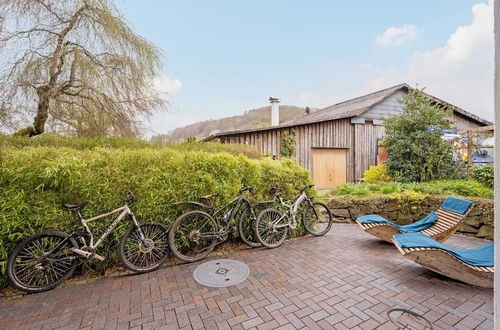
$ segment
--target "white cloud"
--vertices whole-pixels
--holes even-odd
[[[146,137],[150,137],[157,134],[164,134],[178,127],[193,123],[199,120],[198,117],[182,114],[175,106],[174,100],[175,96],[183,86],[182,81],[164,75],[153,78],[152,83],[152,87],[153,91],[163,96],[167,101],[167,108],[159,109],[149,118],[144,118],[142,119],[146,126],[147,131],[146,133]]]
[[[160,77],[155,77],[153,80],[153,87],[160,93],[161,93],[173,96],[174,95],[182,88],[182,83],[180,80],[176,79],[166,76],[158,76]]]
[[[419,35],[419,31],[415,25],[405,25],[401,27],[390,27],[381,35],[376,35],[375,42],[380,45],[401,45],[410,41],[414,39]]]
[[[149,131],[146,136],[151,136],[159,134],[165,134],[171,131],[176,128],[185,126],[206,119],[199,116],[190,115],[177,111],[164,111],[155,113],[151,119],[150,119],[148,127]]]
[[[398,70],[391,68],[384,70],[371,67],[370,71],[375,77],[366,85],[366,90],[375,90],[403,82],[407,82],[412,85],[417,84],[421,87],[426,87],[427,92],[446,101],[461,107],[486,119],[493,119],[493,85],[494,63],[493,16],[493,1],[491,0],[487,3],[480,3],[472,6],[473,19],[471,24],[458,27],[454,33],[450,36],[444,46],[428,51],[414,53],[407,67],[403,70]]]

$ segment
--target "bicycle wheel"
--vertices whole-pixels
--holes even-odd
[[[164,225],[157,223],[144,223],[139,225],[145,239],[143,241],[137,227],[133,226],[121,237],[120,246],[120,257],[124,266],[128,269],[137,273],[143,273],[155,270],[160,267],[163,262],[169,257],[168,236],[168,230]]]
[[[30,293],[35,293],[45,291],[52,289],[70,277],[77,265],[76,260],[77,256],[71,250],[71,248],[78,248],[76,241],[66,233],[49,231],[31,237],[18,244],[13,250],[9,257],[7,265],[7,274],[10,281],[17,289]]]
[[[218,226],[214,218],[207,213],[200,211],[191,211],[181,215],[176,219],[169,232],[169,245],[172,252],[179,259],[186,262],[194,262],[205,258],[214,248],[217,242]]]
[[[255,234],[255,222],[256,220],[254,215],[256,210],[252,213],[248,207],[245,207],[241,212],[239,217],[238,224],[238,232],[240,237],[245,244],[253,248],[263,246],[258,240]]]
[[[273,248],[277,247],[282,244],[285,239],[287,235],[288,229],[287,222],[287,218],[281,214],[278,210],[270,208],[264,210],[258,215],[255,226],[255,234],[259,242],[265,246],[269,248]]]
[[[333,217],[330,210],[326,204],[319,202],[314,202],[304,207],[302,214],[302,220],[306,231],[312,235],[317,236],[321,236],[327,233],[330,229],[332,225],[333,221]]]

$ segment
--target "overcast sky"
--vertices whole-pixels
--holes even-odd
[[[267,105],[269,96],[282,98],[282,104],[321,108],[349,98],[404,82],[426,88],[426,92],[489,120],[493,119],[493,1],[443,0],[395,1],[269,0],[236,1],[232,0],[193,1],[119,0],[117,5],[127,20],[139,34],[153,42],[163,51],[165,67],[157,81],[157,87],[169,93],[170,107],[164,112],[156,115],[149,125],[155,134],[165,133],[177,127],[201,120],[241,114],[246,110]]]

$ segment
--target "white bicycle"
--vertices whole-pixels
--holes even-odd
[[[289,229],[294,229],[298,226],[297,215],[300,215],[303,224],[306,231],[312,235],[317,236],[321,236],[327,233],[331,228],[333,221],[333,217],[330,210],[326,204],[320,202],[314,201],[306,194],[305,190],[313,187],[313,185],[308,185],[300,191],[300,194],[291,205],[284,202],[280,195],[278,198],[280,203],[287,210],[283,213],[274,208],[269,208],[263,211],[259,214],[255,223],[255,235],[259,242],[265,246],[271,248],[277,247],[282,244],[286,237]]]

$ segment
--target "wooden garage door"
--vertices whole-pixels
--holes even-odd
[[[322,149],[316,148],[312,149],[313,171],[313,178],[316,188],[330,188],[347,182],[347,173],[346,169],[347,163],[347,149]]]

